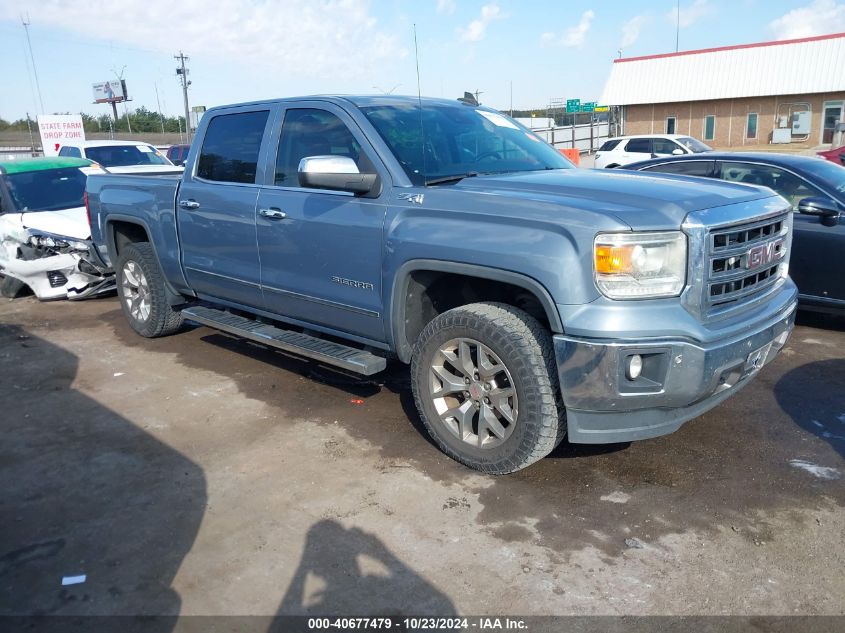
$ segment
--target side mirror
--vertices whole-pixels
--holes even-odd
[[[677,148],[672,151],[672,155],[676,155],[676,156],[680,155],[684,155],[685,153],[681,148]]]
[[[358,194],[370,193],[376,184],[377,174],[361,174],[354,160],[348,157],[340,156],[323,155],[306,157],[301,160],[298,167],[298,177],[301,187],[315,188],[350,192]]]
[[[815,216],[819,217],[821,222],[825,226],[835,226],[838,224],[840,213],[839,207],[835,201],[825,197],[808,197],[799,201],[798,206],[798,211],[803,214]]]

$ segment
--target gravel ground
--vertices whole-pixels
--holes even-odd
[[[128,329],[115,298],[73,303],[40,303],[30,297],[0,303],[0,480],[0,614],[371,614],[376,613],[503,614],[840,614],[845,613],[845,388],[845,325],[841,319],[802,316],[788,346],[743,392],[671,436],[637,443],[605,446],[563,445],[548,458],[518,474],[495,478],[476,474],[440,455],[421,430],[403,366],[370,380],[357,380],[199,326],[165,339],[143,340]],[[85,583],[62,587],[62,577],[86,574]]]

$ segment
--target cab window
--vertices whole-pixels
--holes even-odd
[[[306,157],[327,155],[349,157],[355,162],[360,172],[371,171],[359,144],[345,124],[334,114],[325,110],[309,108],[299,108],[286,110],[277,154],[274,184],[278,186],[299,187],[298,167],[301,160]]]
[[[81,152],[79,148],[75,147],[65,146],[60,148],[58,155],[60,156],[77,157],[81,158]]]
[[[260,148],[269,114],[267,110],[214,116],[207,128],[197,164],[197,177],[219,182],[244,183],[254,184],[256,179]]]

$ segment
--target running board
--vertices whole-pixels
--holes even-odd
[[[276,348],[350,371],[368,376],[386,369],[386,359],[363,350],[290,330],[281,329],[255,320],[219,310],[200,306],[184,308],[181,312],[188,319],[213,328]]]

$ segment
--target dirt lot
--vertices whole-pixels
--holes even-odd
[[[563,445],[552,456],[518,474],[496,478],[477,475],[441,455],[422,433],[401,366],[372,381],[359,381],[200,327],[166,339],[144,340],[129,332],[115,298],[76,303],[39,303],[31,298],[0,302],[0,482],[0,614],[274,614],[278,613],[643,614],[843,614],[845,607],[845,328],[841,320],[804,318],[781,356],[742,393],[669,437],[631,444],[588,448]],[[62,577],[86,573],[86,583],[61,587]]]

